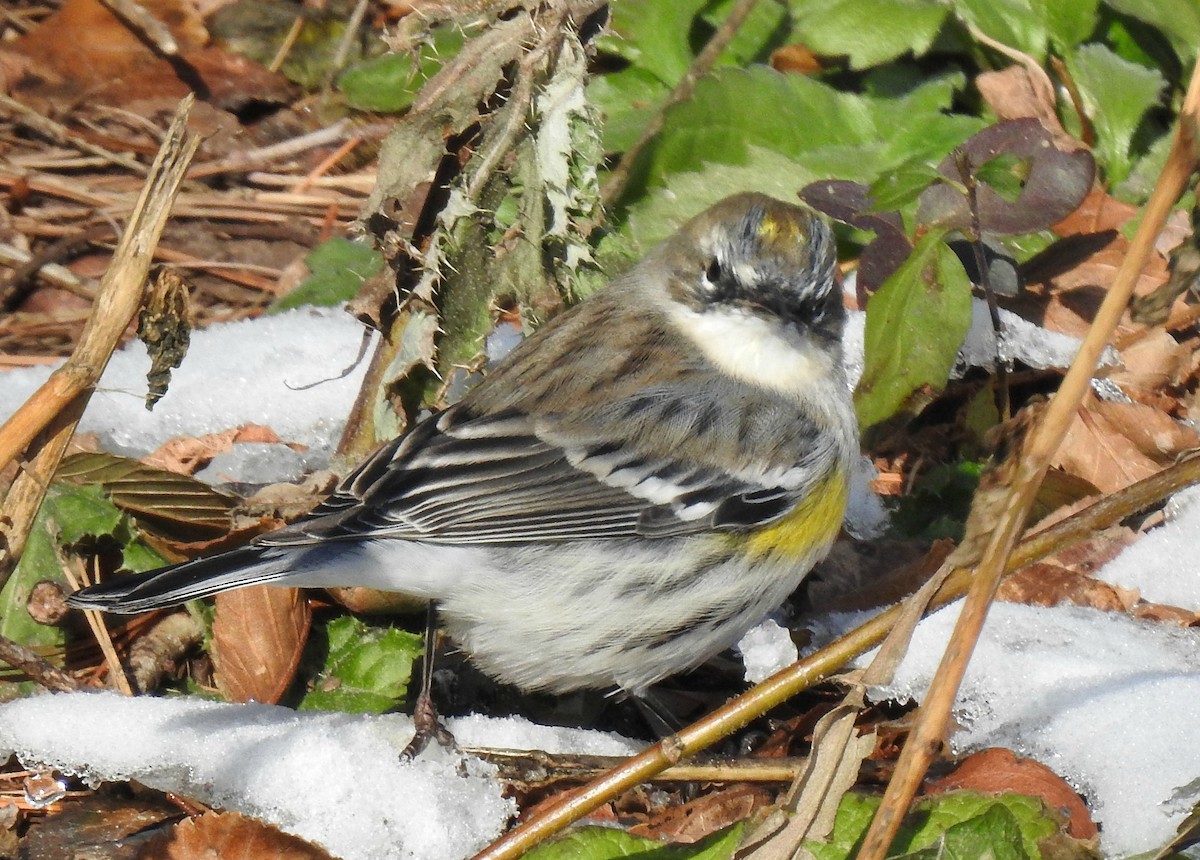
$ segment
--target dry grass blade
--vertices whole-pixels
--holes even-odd
[[[0,468],[13,460],[41,436],[32,462],[18,476],[5,500],[3,513],[12,525],[7,534],[6,556],[0,557],[0,586],[20,554],[49,481],[62,457],[84,407],[120,339],[140,307],[150,262],[187,169],[200,141],[185,130],[192,97],[182,101],[145,184],[110,266],[103,278],[90,315],[71,358],[0,428]]]
[[[1007,501],[987,545],[945,654],[897,765],[895,772],[858,855],[861,860],[882,860],[934,755],[941,749],[954,700],[992,600],[1047,469],[1089,387],[1096,365],[1133,293],[1136,281],[1173,204],[1179,199],[1196,167],[1197,124],[1200,119],[1200,66],[1193,73],[1167,163],[1147,205],[1144,217],[1086,338],[1059,389],[1050,402],[1040,424],[1034,428],[1020,455]]]

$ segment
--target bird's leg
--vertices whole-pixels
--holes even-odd
[[[685,724],[657,694],[651,688],[639,692],[629,694],[637,709],[653,733],[660,739],[665,738],[676,733],[683,728]]]
[[[445,747],[457,750],[457,745],[452,734],[440,723],[432,694],[433,675],[438,633],[438,614],[436,601],[431,600],[428,605],[426,621],[423,662],[420,691],[414,705],[413,717],[415,730],[414,736],[401,754],[402,759],[409,760],[415,757],[425,749],[432,738]]]

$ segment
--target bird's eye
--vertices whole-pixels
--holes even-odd
[[[718,259],[714,257],[709,263],[705,271],[706,278],[711,284],[715,284],[719,283],[722,277],[723,273],[721,265]]]

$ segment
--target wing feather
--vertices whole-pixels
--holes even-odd
[[[582,433],[576,416],[565,429],[545,414],[534,419],[514,412],[478,416],[458,406],[418,424],[409,434],[381,448],[342,482],[338,489],[307,518],[258,540],[264,545],[295,545],[330,539],[397,538],[447,544],[463,544],[674,536],[714,529],[743,530],[777,518],[788,511],[818,477],[798,469],[761,481],[727,471],[670,449],[657,451],[607,434],[601,425],[593,434]],[[711,413],[711,402],[701,402],[691,408],[700,417]],[[809,428],[804,438],[816,440],[815,428]]]

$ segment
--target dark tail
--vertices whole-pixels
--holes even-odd
[[[250,545],[211,557],[198,559],[144,573],[125,573],[112,577],[100,584],[82,589],[68,597],[67,603],[74,608],[101,610],[114,613],[131,614],[167,607],[235,588],[279,579],[289,572],[292,553],[288,549]]]

